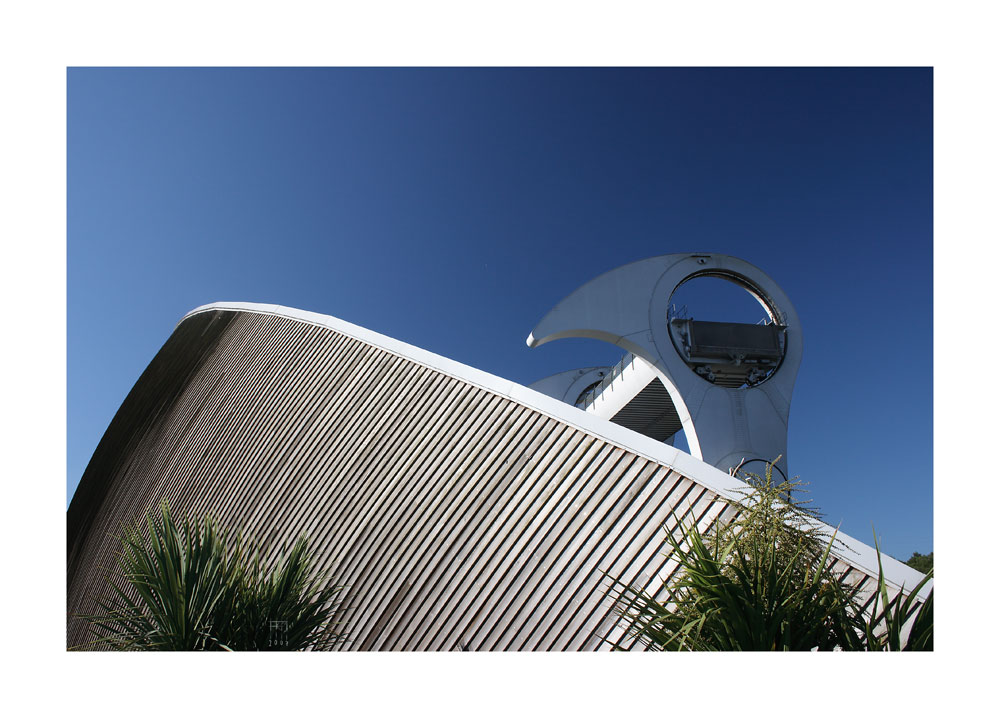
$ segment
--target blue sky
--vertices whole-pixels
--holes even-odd
[[[702,251],[738,255],[769,273],[793,300],[804,326],[805,352],[793,399],[789,437],[789,470],[804,479],[827,520],[868,543],[873,523],[887,552],[902,558],[932,549],[932,72],[928,69],[260,69],[69,69],[68,74],[68,402],[67,503],[103,432],[134,382],[185,312],[203,303],[226,300],[275,303],[330,314],[524,384],[565,369],[616,361],[620,353],[596,341],[564,340],[529,351],[523,339],[547,310],[584,281],[624,263],[664,253]],[[731,293],[692,290],[691,300],[707,315],[722,312]]]

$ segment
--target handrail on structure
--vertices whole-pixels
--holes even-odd
[[[582,410],[586,411],[595,403],[598,396],[603,393],[606,388],[611,385],[616,377],[622,374],[627,367],[631,366],[636,357],[631,352],[627,352],[622,358],[608,373],[601,382],[587,392],[583,401],[579,406]]]

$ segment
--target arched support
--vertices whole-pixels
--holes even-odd
[[[727,471],[744,459],[757,458],[770,461],[780,456],[778,467],[787,475],[787,430],[792,392],[802,354],[802,332],[797,313],[782,289],[760,269],[735,257],[717,254],[669,254],[634,262],[600,275],[566,297],[539,322],[527,339],[529,348],[565,337],[592,337],[621,347],[649,362],[676,406],[692,455]],[[735,388],[716,385],[695,373],[678,351],[667,326],[670,297],[682,283],[701,276],[720,277],[744,287],[761,303],[773,322],[781,327],[784,335],[782,360],[766,380],[756,385]]]
[[[529,388],[551,397],[572,405],[576,405],[579,398],[587,390],[596,384],[600,383],[611,370],[610,366],[590,367],[565,371],[547,377],[530,384]]]

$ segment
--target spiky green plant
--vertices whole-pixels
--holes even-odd
[[[118,537],[122,548],[118,562],[126,581],[124,586],[109,580],[106,595],[95,598],[101,613],[81,617],[90,621],[95,640],[83,647],[108,647],[119,650],[313,650],[329,648],[338,640],[333,619],[339,587],[329,585],[327,577],[312,571],[312,559],[305,537],[298,540],[282,563],[264,566],[259,548],[250,547],[240,536],[221,531],[210,517],[195,523],[185,518],[178,528],[166,503],[161,504],[158,518],[147,514],[145,535],[138,525],[123,527]]]
[[[326,650],[339,642],[340,636],[335,632],[332,617],[337,605],[334,599],[340,588],[327,585],[325,577],[312,574],[310,555],[306,538],[299,538],[285,559],[273,570],[269,570],[262,564],[259,551],[242,568],[233,620],[229,630],[230,640],[242,650],[300,650],[308,647],[313,650]]]
[[[763,520],[772,510],[761,504],[752,509],[741,527],[739,520],[704,536],[692,525],[679,539],[671,532],[666,533],[672,556],[680,565],[675,579],[668,585],[668,598],[662,603],[634,587],[617,583],[618,607],[629,623],[629,633],[648,648],[656,650],[827,650],[843,642],[850,629],[847,609],[854,594],[835,579],[830,569],[829,555],[834,539],[818,546],[803,527],[799,536],[778,522],[779,511],[772,515],[773,524]]]
[[[880,549],[876,535],[874,538],[879,570],[876,592],[871,605],[866,612],[859,611],[856,617],[858,629],[848,647],[854,650],[879,651],[933,651],[933,588],[922,604],[917,601],[919,591],[933,578],[933,568],[904,596],[903,590],[898,591],[890,598],[884,577]],[[909,631],[905,629],[910,622]]]
[[[920,609],[916,603],[917,586],[904,601],[901,591],[890,601],[880,566],[879,587],[881,600],[865,614],[859,600],[859,589],[836,573],[830,552],[838,539],[825,535],[819,527],[819,513],[805,501],[792,501],[793,493],[802,494],[800,482],[772,483],[770,468],[764,478],[748,474],[748,485],[739,500],[728,500],[731,521],[717,521],[704,536],[694,526],[665,534],[669,555],[678,562],[678,568],[666,586],[666,597],[660,602],[640,588],[613,579],[609,591],[627,628],[626,636],[653,650],[881,650],[933,645],[932,598]],[[900,641],[905,623],[916,615],[907,644]],[[614,646],[621,649],[624,639]]]

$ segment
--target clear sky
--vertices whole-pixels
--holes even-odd
[[[526,385],[559,370],[617,361],[620,351],[598,342],[565,339],[530,351],[523,341],[538,320],[565,295],[594,276],[631,261],[673,252],[718,252],[742,257],[767,272],[791,296],[804,327],[805,351],[791,407],[788,460],[829,522],[870,543],[873,523],[885,550],[900,558],[932,550],[932,73],[930,69],[134,69],[68,70],[68,408],[67,504],[105,428],[137,378],[187,310],[212,301],[264,301],[332,315]],[[708,280],[685,299],[696,316],[726,318],[732,291],[712,291]]]

